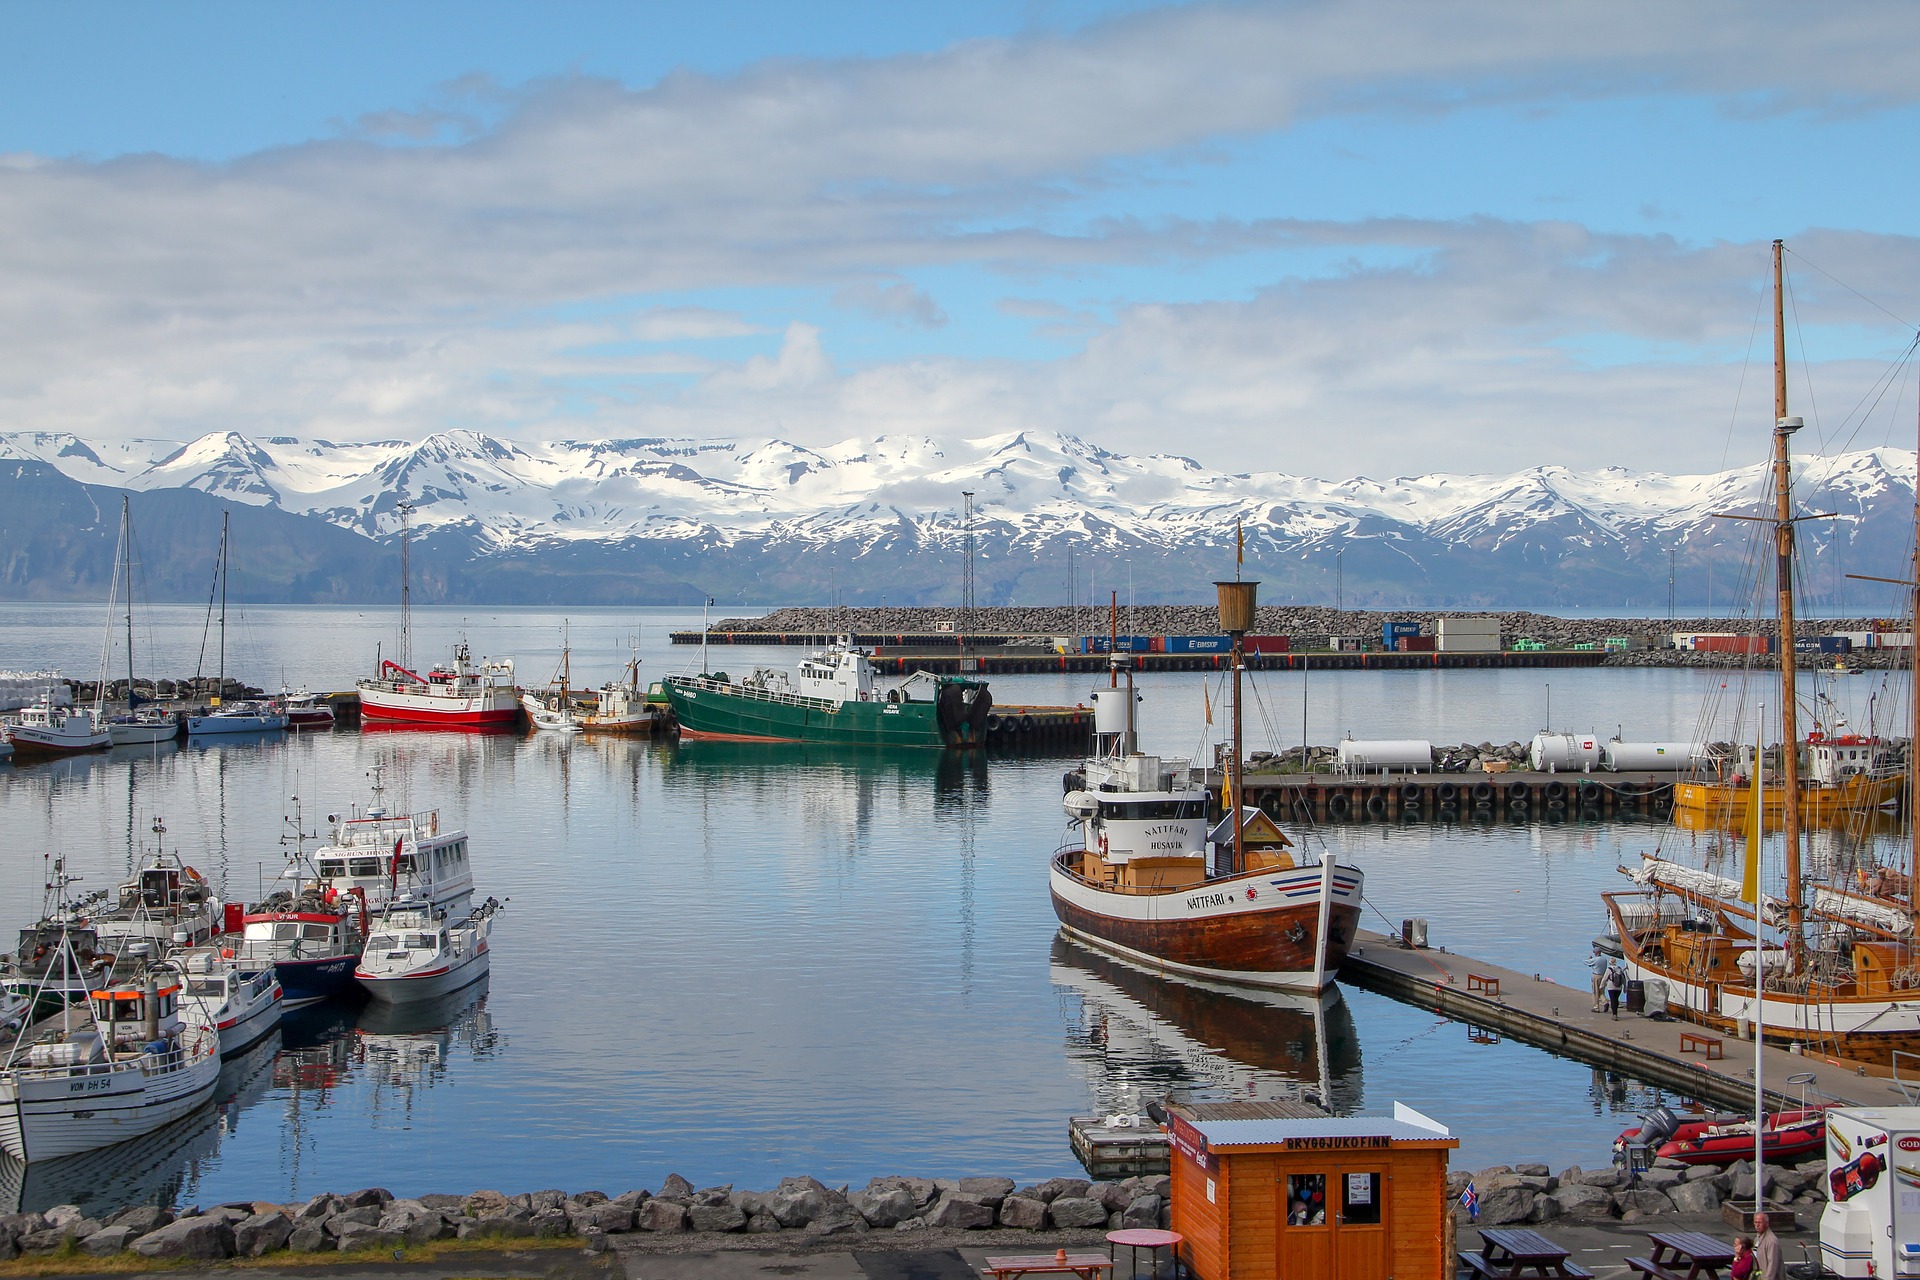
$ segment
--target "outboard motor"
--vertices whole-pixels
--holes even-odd
[[[1662,1105],[1655,1107],[1643,1116],[1637,1143],[1657,1148],[1669,1141],[1677,1131],[1679,1124],[1678,1117],[1667,1107]]]

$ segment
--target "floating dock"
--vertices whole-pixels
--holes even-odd
[[[1596,821],[1624,815],[1664,817],[1671,812],[1674,774],[1643,772],[1550,773],[1526,771],[1491,772],[1370,774],[1268,774],[1249,772],[1244,781],[1247,799],[1281,822],[1331,822],[1508,821],[1515,822],[1577,820]]]
[[[1754,1047],[1750,1041],[1716,1037],[1699,1025],[1675,1018],[1657,1020],[1624,1012],[1617,1018],[1591,1012],[1591,991],[1439,949],[1409,949],[1389,935],[1362,930],[1340,975],[1342,981],[1460,1021],[1470,1042],[1493,1043],[1506,1036],[1609,1070],[1623,1072],[1717,1106],[1752,1111]],[[1803,1085],[1788,1079],[1804,1075],[1807,1099],[1863,1106],[1908,1105],[1912,1099],[1889,1069],[1814,1052],[1797,1053],[1770,1043],[1761,1053],[1769,1107],[1801,1106]],[[1704,1050],[1683,1051],[1682,1035],[1720,1040],[1721,1058],[1707,1059]]]

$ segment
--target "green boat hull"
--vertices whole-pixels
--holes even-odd
[[[938,701],[849,701],[831,705],[819,699],[777,700],[711,681],[696,682],[670,678],[665,683],[666,695],[683,736],[740,741],[805,742],[844,745],[923,747],[971,746],[984,742],[984,722],[992,700],[985,685],[973,681],[942,680]],[[973,690],[973,697],[962,700],[965,690]]]

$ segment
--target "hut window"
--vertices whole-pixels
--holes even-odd
[[[1381,1174],[1377,1173],[1347,1173],[1344,1177],[1344,1208],[1341,1220],[1344,1225],[1357,1224],[1366,1225],[1379,1224],[1381,1220],[1380,1191]]]
[[[1288,1201],[1288,1226],[1324,1226],[1326,1219],[1325,1174],[1290,1174],[1287,1179]]]

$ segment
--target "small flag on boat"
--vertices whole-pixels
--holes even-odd
[[[1478,1205],[1478,1195],[1474,1184],[1470,1178],[1459,1198],[1460,1203],[1467,1209],[1471,1221],[1477,1221]]]
[[[1207,686],[1203,684],[1203,702],[1205,710],[1205,723],[1209,725],[1213,724],[1213,715],[1210,698],[1210,691]]]

